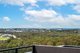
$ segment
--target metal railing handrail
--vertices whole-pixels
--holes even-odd
[[[8,49],[1,49],[0,52],[5,52],[6,51],[14,50],[15,53],[20,53],[18,52],[19,51],[19,49],[23,49],[23,48],[32,48],[32,53],[37,53],[36,51],[38,50],[36,49],[38,47],[39,48],[39,47],[45,48],[45,49],[42,50],[46,50],[46,48],[52,48],[53,47],[53,49],[56,49],[57,47],[58,49],[66,49],[67,50],[67,49],[74,49],[76,51],[76,50],[80,50],[80,46],[71,46],[71,45],[65,45],[60,48],[60,47],[59,48],[57,46],[45,46],[45,45],[36,45],[36,46],[35,45],[32,45],[32,46],[21,46],[22,47],[8,48]],[[38,51],[39,51],[39,50]]]
[[[8,51],[13,50],[15,50],[15,53],[18,53],[18,50],[24,48],[29,48],[34,46],[22,46],[20,47],[11,48],[5,49],[1,49],[0,52]]]

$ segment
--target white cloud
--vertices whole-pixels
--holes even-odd
[[[63,5],[66,3],[62,0],[56,1],[58,0],[47,0],[47,2],[51,5],[59,5],[57,6]]]
[[[68,15],[69,19],[73,20],[74,21],[80,21],[80,15],[69,15],[69,17]]]
[[[79,1],[77,0],[64,0],[65,3],[71,3],[69,4],[77,3]]]
[[[73,15],[69,15],[67,17],[64,17],[53,10],[46,10],[46,9],[41,9],[41,10],[32,10],[34,6],[39,7],[39,5],[36,4],[38,1],[40,1],[40,0],[0,0],[0,3],[2,3],[2,4],[9,4],[9,5],[18,5],[18,6],[25,6],[25,7],[21,8],[21,10],[25,11],[25,13],[26,15],[29,15],[24,18],[25,20],[27,20],[27,21],[33,21],[33,22],[37,22],[37,23],[40,22],[40,23],[54,23],[58,25],[61,25],[61,26],[64,25],[65,26],[67,25],[67,26],[71,26],[71,25],[79,25],[80,22],[80,15],[75,15],[73,14]],[[67,4],[76,4],[76,6],[73,9],[76,10],[77,12],[80,12],[80,4],[77,4],[78,3],[80,2],[80,0],[42,0],[42,1],[47,2],[47,5],[53,5],[53,6],[62,6],[62,5],[67,5]],[[9,17],[5,17],[3,19],[4,22],[7,22],[10,21],[10,18]],[[25,6],[25,4],[31,4],[31,6],[27,7],[27,9],[25,9],[26,6]],[[37,26],[36,24],[35,26]],[[77,21],[79,21],[77,22]],[[79,23],[78,23],[79,22]],[[31,25],[30,26],[31,26]]]
[[[29,3],[32,5],[35,4],[36,5],[37,0],[0,0],[0,3],[13,5],[24,6],[24,4]]]
[[[28,3],[29,3],[33,6],[38,6],[36,3],[39,1],[43,1],[48,3],[48,5],[54,5],[59,6],[69,4],[75,4],[79,2],[80,2],[80,0],[0,0],[0,3],[8,4],[12,5],[16,5],[23,6]]]
[[[75,10],[79,13],[80,13],[80,3],[75,6],[72,8]]]
[[[8,17],[3,17],[3,21],[5,22],[9,22],[10,20],[10,18]]]
[[[53,10],[48,10],[44,9],[40,11],[32,10],[27,11],[26,9],[25,13],[30,16],[28,17],[30,18],[26,17],[25,19],[30,21],[41,22],[54,22],[58,23],[65,22],[65,19],[61,16],[57,14],[59,13],[57,13]]]
[[[48,5],[60,6],[68,4],[75,4],[79,2],[80,2],[79,0],[40,0],[43,1],[48,2]]]
[[[56,15],[57,17],[57,13],[55,11],[51,10],[46,10],[44,9],[40,11],[33,10],[29,11],[26,10],[25,13],[29,15],[30,17],[34,17],[32,19],[28,18],[25,18],[32,21],[32,20],[35,21],[33,20],[43,22],[50,20],[49,21],[52,19],[53,16],[54,19],[53,14],[55,16]]]
[[[73,9],[80,13],[80,0],[0,0],[0,3],[4,4],[13,5],[24,6],[24,7],[21,8],[25,8],[26,7],[27,11],[28,10],[30,10],[34,8],[35,7],[39,7],[38,3],[37,5],[38,1],[40,1],[44,2],[42,1],[47,2],[46,5],[51,6],[49,5],[54,6],[60,6],[70,4],[76,4],[75,8],[74,6]],[[31,4],[28,6],[27,7],[25,6],[27,4]],[[25,9],[20,9],[24,11]],[[79,4],[78,6],[77,4],[78,2]]]
[[[63,17],[63,16],[58,14],[58,13],[53,10],[46,10],[44,9],[39,11],[33,10],[26,10],[25,12],[28,16],[24,18],[25,20],[30,21],[36,22],[39,23],[53,23],[57,25],[64,26],[75,26],[80,25],[79,22],[80,24],[80,15],[73,15],[75,14],[71,15],[66,16],[68,17]]]

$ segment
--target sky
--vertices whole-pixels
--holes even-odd
[[[80,0],[0,0],[0,28],[80,28]]]

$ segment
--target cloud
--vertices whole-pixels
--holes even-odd
[[[14,5],[23,6],[27,3],[30,3],[31,5],[35,4],[36,5],[37,0],[0,0],[0,3],[5,4]]]
[[[9,22],[10,20],[10,18],[8,17],[3,17],[3,21],[5,22]]]
[[[64,21],[64,18],[62,16],[58,15],[58,13],[53,10],[49,10],[43,9],[39,11],[33,10],[31,10],[27,11],[26,9],[25,14],[30,16],[24,18],[26,19],[26,20],[38,22],[54,22],[59,23],[60,20],[60,23]],[[29,18],[28,19],[28,17],[29,17]]]
[[[70,20],[79,21],[80,21],[80,15],[70,15],[68,16]]]
[[[32,21],[46,22],[46,21],[49,21],[52,20],[53,14],[54,16],[57,16],[57,13],[54,11],[53,10],[46,10],[46,9],[44,9],[40,11],[32,10],[31,11],[28,11],[26,9],[25,14],[29,15],[29,17],[31,17],[31,18],[24,18]],[[33,18],[32,18],[33,17]]]
[[[25,17],[24,19],[31,22],[35,22],[38,24],[33,25],[34,27],[38,26],[39,27],[38,23],[44,23],[45,26],[45,23],[56,24],[57,26],[61,25],[59,26],[79,26],[80,24],[79,25],[80,21],[80,15],[76,15],[74,14],[70,15],[66,15],[65,17],[60,14],[57,12],[53,10],[48,9],[50,10],[40,8],[39,6],[41,4],[39,3],[37,4],[38,1],[46,2],[46,6],[47,5],[51,6],[52,9],[52,6],[63,6],[64,4],[64,6],[68,4],[75,4],[77,5],[73,6],[73,9],[77,11],[79,14],[80,12],[80,4],[76,4],[80,2],[80,0],[58,0],[60,1],[56,0],[0,0],[0,3],[5,4],[12,5],[25,6],[24,8],[23,6],[20,10],[24,11],[26,16]],[[3,20],[5,22],[9,22],[10,20],[10,18],[8,17],[4,17]],[[37,8],[35,7],[39,7],[39,9],[40,10],[32,10],[35,9]],[[26,3],[27,4],[31,4],[30,5],[26,7]],[[29,25],[27,26],[31,27],[31,25]],[[43,7],[46,8],[46,7],[47,6]]]
[[[23,6],[28,3],[32,5],[33,6],[37,6],[36,2],[37,3],[39,2],[37,1],[47,2],[49,6],[50,5],[60,6],[64,5],[69,4],[75,4],[79,2],[80,2],[79,0],[58,0],[60,1],[54,0],[0,0],[0,3],[13,5]]]
[[[65,16],[65,17],[61,15],[55,11],[53,10],[49,10],[43,9],[39,11],[37,10],[26,10],[25,12],[26,16],[27,14],[28,16],[24,18],[25,20],[34,22],[39,23],[45,23],[43,24],[47,23],[51,23],[55,24],[59,26],[59,25],[62,26],[80,26],[79,22],[80,24],[80,15],[76,15],[74,14]]]
[[[75,6],[72,8],[75,10],[79,13],[80,13],[80,3]]]
[[[70,4],[75,4],[79,2],[80,2],[79,0],[58,0],[60,1],[56,0],[40,0],[48,3],[48,5],[59,6]]]
[[[56,1],[58,0],[47,0],[48,4],[51,5],[55,5],[60,6],[65,4],[66,3],[62,0]]]

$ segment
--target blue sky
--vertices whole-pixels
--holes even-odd
[[[80,28],[80,0],[58,0],[60,1],[54,0],[0,0],[0,28]]]

